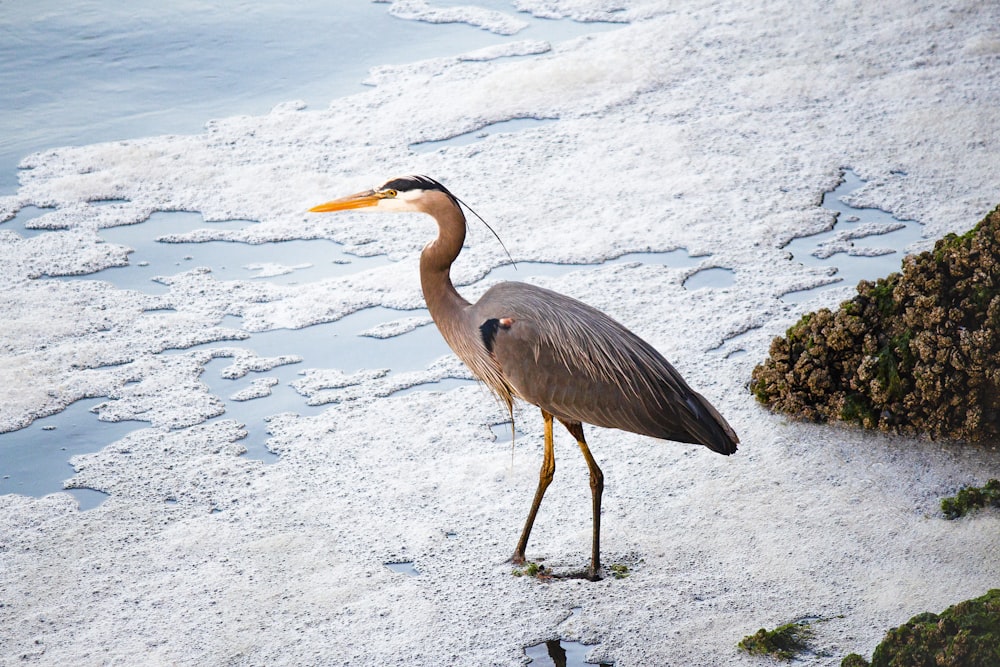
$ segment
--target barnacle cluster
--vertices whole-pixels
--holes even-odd
[[[964,235],[950,234],[936,242],[933,250],[906,257],[902,271],[874,282],[860,281],[856,295],[834,311],[823,309],[807,315],[771,343],[769,358],[754,369],[750,386],[758,400],[775,410],[813,421],[842,420],[877,429],[926,434],[936,438],[1000,441],[1000,206]]]

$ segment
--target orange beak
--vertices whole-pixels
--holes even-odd
[[[310,208],[308,212],[328,212],[362,208],[374,206],[383,198],[379,193],[373,190],[358,193],[330,201],[320,205]]]

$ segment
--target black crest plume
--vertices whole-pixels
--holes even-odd
[[[471,207],[448,190],[444,185],[432,178],[422,175],[411,175],[390,180],[381,186],[381,190],[392,189],[402,192],[414,190],[437,190],[447,195],[459,206],[463,206],[483,223],[498,241],[511,263],[516,268],[516,264],[496,231],[475,211]]]

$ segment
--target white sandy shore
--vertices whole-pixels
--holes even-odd
[[[1000,201],[1000,4],[976,2],[683,2],[519,1],[536,12],[632,21],[622,28],[546,48],[527,43],[477,56],[379,68],[376,87],[316,111],[285,103],[266,116],[213,120],[204,133],[53,150],[27,157],[18,194],[0,199],[0,220],[27,205],[59,207],[38,221],[56,230],[26,240],[0,226],[0,430],[12,430],[84,396],[111,396],[104,415],[143,414],[154,426],[74,461],[73,484],[111,493],[101,506],[81,514],[70,496],[0,496],[0,661],[5,664],[512,665],[525,663],[523,646],[558,637],[598,644],[591,656],[623,667],[657,665],[758,665],[735,648],[742,636],[803,616],[821,616],[809,665],[836,665],[847,652],[870,653],[887,628],[984,592],[1000,583],[1000,514],[991,511],[955,522],[940,518],[937,499],[1000,472],[996,451],[789,422],[758,407],[743,386],[771,340],[807,310],[836,305],[850,286],[790,307],[778,298],[787,291],[828,281],[824,271],[787,262],[780,245],[829,222],[818,201],[848,166],[869,182],[857,200],[924,223],[926,240],[967,229]],[[340,401],[315,417],[277,416],[269,423],[280,460],[271,467],[240,457],[242,427],[230,421],[203,423],[220,404],[197,379],[205,354],[158,354],[213,339],[238,347],[222,317],[239,314],[250,332],[327,321],[367,305],[418,307],[417,255],[435,227],[421,216],[309,215],[306,208],[404,172],[436,176],[494,225],[517,260],[592,262],[634,251],[684,248],[736,273],[730,288],[687,291],[681,283],[693,270],[625,263],[537,281],[601,307],[652,342],[726,415],[743,439],[736,457],[601,429],[587,432],[605,474],[604,561],[628,565],[629,578],[546,583],[512,576],[507,562],[531,498],[541,457],[541,421],[532,407],[516,413],[525,436],[498,446],[489,427],[505,415],[477,386],[385,398],[385,373],[316,369],[313,379],[346,378]],[[154,297],[89,280],[40,281],[39,274],[82,273],[124,262],[124,248],[99,242],[98,228],[140,221],[155,210],[198,210],[210,219],[254,219],[254,240],[321,237],[400,260],[359,274],[297,286],[220,282],[200,270],[169,277],[169,293]],[[558,471],[537,523],[528,554],[564,571],[585,565],[590,526],[587,471],[568,436],[557,435]],[[407,147],[517,117],[559,118],[555,123],[418,155]],[[506,259],[491,235],[476,222],[454,273],[457,283],[470,284]],[[406,378],[413,383],[455,374],[458,364],[450,357]],[[421,576],[392,573],[382,563],[412,558]],[[274,362],[244,352],[233,362],[260,369]],[[99,207],[86,203],[107,198],[129,203]],[[727,339],[744,331],[737,356]]]

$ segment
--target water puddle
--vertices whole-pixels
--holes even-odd
[[[845,170],[841,184],[823,196],[822,207],[835,212],[837,217],[833,228],[826,232],[795,238],[785,246],[792,259],[808,266],[834,267],[839,281],[809,289],[790,292],[781,296],[782,300],[789,303],[797,303],[812,297],[820,290],[845,283],[854,285],[861,280],[874,280],[900,270],[902,257],[909,245],[922,240],[922,225],[915,221],[898,219],[881,209],[852,207],[844,199],[866,183],[850,170]]]
[[[511,421],[506,421],[501,423],[492,425],[490,428],[493,434],[495,443],[500,444],[509,443],[519,438],[525,437],[525,434],[519,429],[516,428],[512,429]]]
[[[410,576],[418,576],[421,574],[414,566],[413,561],[399,561],[397,562],[389,562],[383,563],[387,568],[396,573],[404,574]]]
[[[23,238],[32,238],[49,230],[34,228],[29,226],[28,222],[54,210],[32,206],[26,206],[18,211],[15,217],[0,224],[0,231],[5,230],[10,230],[15,232]]]
[[[525,653],[530,660],[528,664],[538,667],[586,667],[596,664],[602,667],[613,667],[613,663],[606,662],[592,663],[586,660],[587,655],[595,646],[572,641],[555,639],[547,641],[525,648]],[[581,608],[573,608],[570,618],[565,619],[568,621],[577,616]]]
[[[223,400],[225,413],[209,421],[229,419],[242,423],[248,435],[239,442],[247,449],[245,456],[270,464],[278,461],[278,455],[267,448],[265,443],[270,432],[267,425],[271,416],[286,412],[292,412],[305,416],[317,414],[326,406],[311,406],[288,384],[297,377],[294,364],[279,367],[236,380],[222,378],[221,370],[233,363],[230,358],[218,357],[207,363],[199,379],[207,386],[212,394]],[[246,400],[236,400],[232,398],[253,382],[253,375],[262,375],[275,381],[266,395]]]
[[[445,147],[467,145],[486,138],[491,135],[517,132],[555,122],[557,118],[544,118],[524,117],[491,123],[471,131],[437,140],[430,140],[410,144],[409,148],[417,153],[425,153]]]
[[[371,307],[362,309],[334,321],[295,329],[274,329],[261,332],[247,332],[250,338],[232,343],[207,343],[197,347],[244,347],[263,357],[294,355],[301,356],[304,361],[295,368],[336,368],[350,374],[365,369],[389,369],[394,373],[425,369],[433,361],[452,352],[434,325],[427,324],[384,339],[363,334],[378,324],[413,316],[430,316],[426,309],[404,311],[382,307]],[[234,326],[229,322],[240,321],[237,317],[225,318],[219,326]],[[273,369],[266,374],[277,373],[280,369]]]
[[[731,286],[735,281],[735,272],[731,269],[719,267],[709,267],[695,272],[684,281],[683,286],[689,290],[694,290],[706,288],[723,288]]]
[[[529,665],[534,665],[538,667],[587,667],[595,664],[587,661],[586,656],[593,647],[576,642],[556,640],[551,640],[526,648],[525,653],[530,659]],[[613,663],[602,662],[597,664],[601,667],[613,667]]]
[[[750,329],[723,339],[722,343],[715,347],[708,350],[709,352],[721,354],[727,359],[746,355],[748,352],[744,345],[744,341],[748,335],[756,331],[760,327],[751,327]]]
[[[93,489],[85,488],[73,488],[64,490],[73,496],[77,501],[79,511],[85,511],[93,509],[103,503],[110,495],[104,492]]]
[[[0,494],[13,493],[39,497],[60,491],[69,492],[79,501],[81,510],[96,507],[107,495],[91,489],[63,489],[63,481],[73,475],[74,471],[68,460],[73,456],[94,452],[138,429],[145,428],[148,424],[134,421],[112,422],[99,421],[90,409],[107,399],[96,398],[77,401],[59,413],[38,419],[22,430],[0,434]]]
[[[201,230],[213,231],[243,229],[258,223],[247,220],[231,220],[207,223],[198,212],[155,212],[145,222],[102,229],[99,234],[104,241],[131,248],[127,266],[107,268],[89,277],[112,283],[119,288],[138,290],[152,294],[164,294],[169,287],[153,280],[157,276],[168,276],[200,267],[209,267],[217,280],[260,280],[289,285],[310,282],[360,271],[390,262],[385,256],[363,257],[344,252],[339,244],[326,239],[294,240],[255,244],[227,241],[210,241],[194,243],[177,243],[160,241],[163,237]]]

